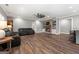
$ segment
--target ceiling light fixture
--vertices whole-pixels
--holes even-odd
[[[72,9],[74,7],[70,6],[69,8]]]
[[[36,15],[34,14],[36,17],[40,18],[44,18],[46,16],[44,14],[38,13]]]
[[[9,4],[4,4],[7,6],[9,6]]]

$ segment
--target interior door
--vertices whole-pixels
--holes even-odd
[[[61,33],[68,34],[70,32],[71,28],[71,19],[64,19],[60,20],[60,31]]]

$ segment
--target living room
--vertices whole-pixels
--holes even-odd
[[[79,25],[78,27],[79,21],[78,22],[79,16],[79,7],[78,9],[79,4],[0,4],[0,41],[1,39],[0,43],[1,43],[0,47],[1,53],[5,53],[3,54],[10,52],[8,53],[15,54],[64,54],[68,53],[67,54],[71,53],[72,54],[79,53],[79,44],[78,46],[79,42],[79,33],[78,29],[79,31]],[[4,52],[7,51],[9,52]]]

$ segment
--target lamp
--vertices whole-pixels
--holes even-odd
[[[12,29],[12,25],[8,25],[8,29],[11,30]]]
[[[0,30],[0,39],[4,38],[5,36],[5,31],[4,30]]]

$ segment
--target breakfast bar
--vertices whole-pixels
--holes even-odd
[[[79,44],[79,30],[76,30],[76,44]]]

